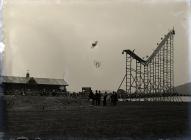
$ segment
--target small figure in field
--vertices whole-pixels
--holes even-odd
[[[91,98],[92,102],[92,105],[95,105],[95,101],[96,99],[94,93],[93,94],[92,89],[89,94],[89,101]]]
[[[112,95],[111,96],[111,104],[115,106],[117,105],[118,97],[117,98],[117,93],[113,91]]]
[[[114,105],[114,92],[113,92],[110,97],[111,103],[111,105]]]
[[[96,104],[97,105],[98,105],[99,95],[98,91],[96,90],[95,96]]]
[[[108,97],[107,92],[105,92],[103,99],[103,106],[106,106],[107,104],[107,95]]]
[[[98,96],[98,107],[100,105],[101,101],[101,91],[99,91]]]
[[[42,105],[42,111],[45,111],[45,105]]]
[[[113,102],[114,106],[116,106],[118,101],[118,97],[116,92],[114,92],[113,98],[114,104]]]

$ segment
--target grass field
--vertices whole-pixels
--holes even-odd
[[[84,137],[89,138],[117,138],[121,137],[140,138],[161,138],[184,137],[189,135],[189,103],[179,103],[145,102],[121,102],[116,106],[109,105],[105,107],[101,106],[93,106],[85,99],[70,99],[55,97],[6,97],[5,99],[7,104],[6,113],[6,131],[7,135],[15,137],[18,136],[23,136],[34,137],[38,136],[46,138],[47,137],[76,137],[80,138]]]

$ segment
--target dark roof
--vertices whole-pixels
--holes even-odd
[[[32,78],[33,81],[34,79],[37,84],[46,85],[57,85],[64,86],[62,85],[67,86],[68,86],[67,82],[63,79],[57,79],[41,78],[28,77],[30,78],[23,77],[9,76],[1,76],[0,79],[0,83],[13,83],[22,84],[26,84],[30,82]]]

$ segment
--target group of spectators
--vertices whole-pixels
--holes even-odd
[[[110,93],[104,92],[106,93],[101,93],[101,91],[97,91],[97,89],[94,94],[93,91],[90,91],[89,96],[89,100],[93,101],[92,102],[92,105],[100,106],[102,101],[103,103],[102,102],[103,106],[106,106],[108,101],[110,104],[115,106],[116,104],[117,106],[118,97],[116,92]]]

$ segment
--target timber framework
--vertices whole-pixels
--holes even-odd
[[[153,52],[150,57],[146,56],[147,60],[143,59],[134,53],[134,51],[128,50],[123,50],[122,54],[125,54],[125,62],[126,60],[125,69],[125,75],[118,89],[119,90],[124,82],[125,84],[125,88],[126,96],[130,101],[136,98],[137,99],[146,99],[150,98],[152,100],[162,101],[166,100],[171,101],[179,101],[181,100],[174,88],[174,43],[173,45],[174,39],[175,31],[176,30],[172,29],[163,37],[165,38],[161,38],[161,42],[157,45],[157,47]]]

